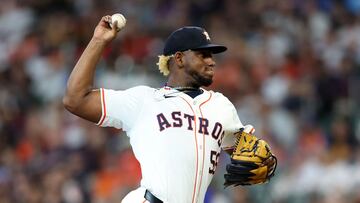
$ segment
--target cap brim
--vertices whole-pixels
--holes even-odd
[[[198,50],[210,50],[213,54],[222,53],[220,52],[225,52],[227,49],[227,47],[221,45],[213,44],[206,44],[208,45],[201,46],[194,49],[191,49],[195,51]]]

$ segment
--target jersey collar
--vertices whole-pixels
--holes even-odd
[[[199,95],[194,98],[193,98],[187,94],[183,92],[173,88],[166,86],[156,90],[156,99],[159,100],[167,99],[176,97],[181,96],[184,98],[185,97],[191,100],[197,100],[203,98],[207,98],[209,94],[209,92],[203,88],[201,88],[199,89],[203,91],[203,93]]]

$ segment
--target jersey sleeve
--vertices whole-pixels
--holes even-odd
[[[104,127],[114,127],[119,129],[121,128],[125,131],[130,130],[136,121],[138,117],[141,113],[147,93],[150,88],[143,86],[136,87],[121,91],[100,88],[102,111],[102,115],[97,125]]]
[[[243,125],[238,116],[236,109],[233,104],[229,101],[227,99],[228,103],[228,112],[226,112],[226,115],[230,115],[229,116],[227,120],[229,121],[227,124],[223,140],[221,146],[222,149],[225,150],[233,148],[235,144],[236,140],[236,136],[234,135],[239,129],[243,127]]]

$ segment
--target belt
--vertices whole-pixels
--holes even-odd
[[[162,201],[153,195],[150,191],[146,190],[145,195],[144,194],[145,199],[151,203],[163,203],[163,201]]]

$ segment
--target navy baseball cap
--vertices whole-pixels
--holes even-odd
[[[207,32],[203,28],[194,26],[186,26],[174,31],[167,39],[163,51],[163,55],[168,56],[174,54],[179,51],[196,50],[210,50],[214,54],[220,53],[225,51],[228,49],[224,46],[211,43],[210,38]]]

